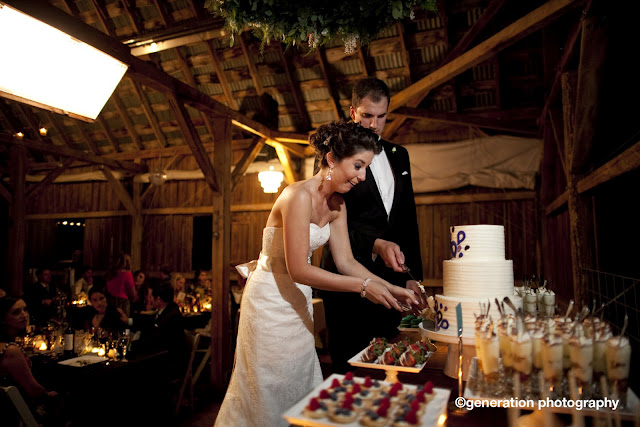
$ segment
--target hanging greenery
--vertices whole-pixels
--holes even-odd
[[[279,40],[288,47],[306,42],[310,48],[314,49],[337,37],[343,40],[346,53],[351,53],[356,49],[358,39],[364,45],[377,34],[397,21],[407,18],[414,19],[414,9],[436,11],[436,0],[395,0],[391,1],[373,0],[309,0],[301,2],[286,0],[207,0],[205,6],[212,14],[225,18],[226,26],[232,31],[231,46],[235,35],[247,28],[253,28],[254,32],[262,41],[263,46],[271,40]]]

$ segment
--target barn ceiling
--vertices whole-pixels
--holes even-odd
[[[264,143],[284,150],[295,159],[310,155],[303,142],[311,131],[323,123],[349,115],[351,86],[355,80],[372,75],[387,82],[393,98],[385,137],[399,144],[444,142],[497,133],[536,136],[553,76],[545,76],[543,57],[543,28],[555,24],[560,46],[574,32],[585,2],[566,0],[450,0],[438,2],[438,12],[416,12],[416,16],[380,33],[372,42],[347,55],[340,39],[311,52],[300,45],[286,50],[276,41],[264,46],[248,31],[237,37],[232,48],[225,24],[203,9],[204,0],[54,0],[46,1],[5,1],[19,9],[24,5],[48,18],[53,16],[122,55],[136,59],[94,123],[88,123],[0,97],[0,171],[7,174],[9,136],[21,130],[29,144],[28,172],[44,174],[100,162],[110,167],[136,173],[144,170],[145,159],[212,151],[215,120],[211,113],[230,114],[233,120],[232,148],[236,154],[252,150],[256,156],[268,156]],[[49,131],[44,137],[36,130],[44,125]],[[142,159],[142,165],[132,166],[134,159]]]

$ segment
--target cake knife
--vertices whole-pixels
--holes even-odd
[[[410,278],[416,282],[422,293],[425,299],[429,298],[422,284],[421,281],[417,280],[411,273],[410,269],[404,264],[402,264],[402,268],[404,269],[404,272],[408,274]]]

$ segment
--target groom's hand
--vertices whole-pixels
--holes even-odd
[[[405,261],[404,255],[397,243],[377,238],[374,243],[373,252],[382,258],[386,266],[397,272],[404,272],[402,266]]]

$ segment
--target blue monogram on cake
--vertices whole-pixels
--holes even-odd
[[[436,298],[435,302],[436,314],[435,329],[436,331],[443,330],[447,330],[449,327],[449,321],[443,318],[448,311],[448,307],[440,303],[439,303]]]
[[[460,258],[464,256],[463,249],[466,251],[470,249],[470,245],[466,245],[462,248],[461,244],[465,239],[466,235],[464,231],[459,231],[457,234],[457,241],[452,240],[450,243],[451,248],[452,258],[454,259],[458,257]],[[452,235],[455,230],[455,227],[451,227]]]

